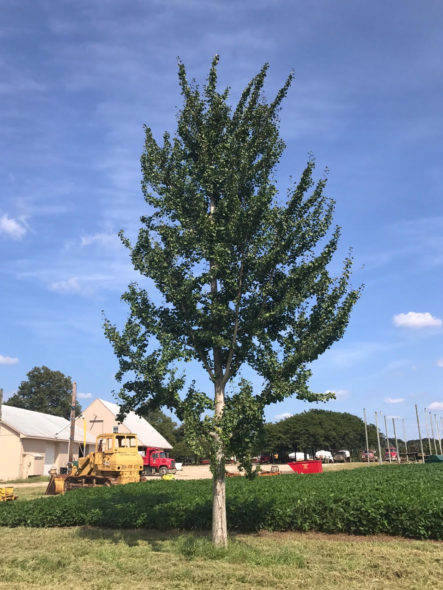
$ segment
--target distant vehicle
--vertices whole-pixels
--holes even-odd
[[[320,450],[315,453],[316,460],[317,459],[318,459],[322,461],[322,463],[333,463],[334,461],[332,454],[330,451]]]
[[[338,450],[333,454],[333,458],[334,462],[342,462],[342,463],[351,461],[350,451],[346,450]]]
[[[202,459],[201,459],[200,463],[205,465],[210,464],[210,459],[206,458]]]
[[[147,447],[143,456],[142,454],[144,467],[143,470],[143,475],[166,475],[170,473],[175,474],[176,470],[175,459],[169,458],[163,449],[155,447]]]
[[[260,464],[265,464],[272,463],[273,457],[272,459],[272,455],[268,454],[265,454],[260,456],[259,461]]]
[[[389,458],[391,458],[391,462],[393,459],[394,461],[398,460],[398,453],[396,448],[395,447],[391,447],[388,449],[387,447],[385,450],[385,460],[389,461]]]
[[[368,461],[368,457],[370,462],[373,462],[377,460],[376,452],[373,450],[367,450],[367,449],[363,451],[361,455],[361,460],[364,461]],[[368,456],[369,454],[369,458]]]

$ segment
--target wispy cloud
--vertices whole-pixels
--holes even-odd
[[[95,244],[107,246],[114,244],[122,245],[116,233],[98,233],[91,235],[81,237],[81,247],[89,246]]]
[[[19,363],[19,359],[15,357],[11,357],[2,355],[0,355],[0,365],[12,365],[17,364]]]
[[[431,410],[443,411],[443,402],[440,402],[436,401],[429,404],[428,409]]]
[[[9,237],[19,240],[24,236],[26,232],[26,228],[22,222],[15,219],[11,218],[6,214],[3,214],[0,218],[0,234],[5,234]]]
[[[437,364],[438,367],[443,368],[443,358],[442,358],[438,360],[436,364]]]
[[[61,293],[71,293],[80,291],[80,285],[77,277],[72,277],[64,281],[53,282],[50,286],[51,290]]]
[[[92,393],[88,392],[89,393],[78,393],[78,396],[76,396],[80,399],[88,399],[92,398]]]
[[[433,316],[428,312],[420,313],[422,312],[409,312],[407,313],[402,313],[398,314],[393,317],[393,322],[395,326],[399,327],[403,327],[416,329],[430,327],[440,327],[443,323],[441,319]]]
[[[353,346],[347,347],[336,347],[326,353],[326,358],[331,359],[333,363],[341,367],[349,367],[364,361],[379,353],[389,350],[393,347],[385,343],[375,342],[355,342]]]
[[[292,416],[294,414],[287,412],[285,413],[279,414],[274,416],[274,417],[276,421],[280,421],[288,418]]]
[[[350,394],[350,391],[345,389],[338,389],[334,390],[326,390],[325,393],[334,393],[336,401],[340,401],[349,398]]]
[[[386,397],[385,399],[384,397],[384,402],[388,404],[400,404],[405,402],[405,398],[400,397],[398,398]]]

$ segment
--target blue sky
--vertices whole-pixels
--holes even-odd
[[[220,86],[231,85],[233,100],[265,61],[271,64],[265,92],[271,98],[292,69],[296,78],[281,112],[281,134],[288,145],[276,176],[284,193],[290,175],[297,178],[312,151],[320,174],[325,166],[330,168],[328,194],[337,200],[335,220],[343,229],[338,262],[352,246],[355,259],[353,285],[365,284],[364,293],[353,314],[346,336],[313,365],[313,390],[336,392],[338,399],[320,407],[360,415],[364,406],[372,422],[375,410],[405,419],[408,436],[416,436],[414,403],[443,417],[443,305],[442,113],[443,75],[442,2],[400,0],[380,2],[310,0],[287,2],[280,0],[231,1],[175,0],[15,1],[2,0],[0,71],[0,196],[1,291],[0,382],[6,398],[14,392],[31,368],[45,364],[76,379],[83,405],[96,396],[111,400],[117,362],[103,334],[101,310],[121,326],[128,311],[119,298],[129,282],[138,279],[116,234],[121,229],[134,237],[145,206],[140,189],[140,157],[144,142],[143,124],[148,124],[158,138],[165,129],[174,131],[176,113],[181,104],[177,81],[176,56],[182,57],[190,76],[204,82],[213,54],[220,54]],[[311,405],[292,399],[267,409],[267,420],[308,409]]]

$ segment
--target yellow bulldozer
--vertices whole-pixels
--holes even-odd
[[[17,499],[17,497],[14,493],[13,487],[0,487],[0,502],[5,501],[12,501]]]
[[[60,474],[52,473],[46,491],[46,495],[62,494],[76,488],[107,486],[130,483],[139,482],[141,473],[143,469],[143,460],[138,451],[138,443],[136,434],[122,433],[110,433],[97,436],[95,451],[84,457],[80,457],[78,461],[74,461],[70,470],[67,474]]]

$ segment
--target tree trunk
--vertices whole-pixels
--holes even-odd
[[[225,464],[222,450],[220,448],[216,455],[216,464],[213,476],[213,503],[212,526],[212,538],[213,544],[219,547],[227,547],[228,540],[227,535],[226,503],[225,480]]]
[[[215,455],[215,464],[213,467],[213,502],[212,525],[212,538],[213,544],[219,547],[227,547],[228,542],[227,529],[226,506],[225,475],[225,460],[223,447],[218,431],[215,435],[216,452]],[[224,406],[224,388],[220,384],[216,384],[215,391],[215,414],[216,418],[222,417]]]

